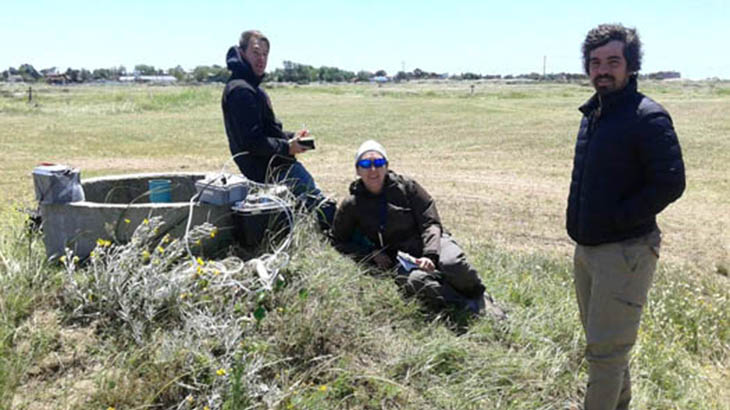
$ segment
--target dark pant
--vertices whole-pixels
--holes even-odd
[[[661,238],[658,230],[641,237],[597,246],[576,245],[574,279],[581,320],[586,336],[585,356],[589,366],[589,377],[585,400],[585,410],[603,409],[607,410],[628,409],[631,398],[631,385],[629,369],[630,350],[636,342],[643,307],[646,303],[658,257]]]
[[[298,202],[304,205],[309,212],[316,212],[317,219],[321,228],[326,229],[331,228],[336,208],[336,202],[329,199],[324,196],[311,175],[301,163],[297,161],[287,166],[282,166],[276,169],[272,174],[272,178],[277,182],[287,185],[298,200]]]
[[[464,252],[454,240],[448,235],[443,235],[440,242],[441,248],[439,259],[439,265],[435,271],[431,273],[416,269],[406,273],[400,268],[396,277],[396,282],[408,296],[417,296],[429,306],[436,309],[452,306],[461,309],[465,307],[468,300],[482,297],[485,288],[475,269],[467,262]]]

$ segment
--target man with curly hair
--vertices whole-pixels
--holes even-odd
[[[643,307],[646,302],[659,254],[661,238],[655,216],[684,193],[685,176],[681,150],[670,116],[662,106],[637,91],[637,73],[641,67],[641,44],[636,30],[617,24],[603,24],[589,31],[582,46],[584,68],[596,92],[580,109],[583,115],[577,139],[567,210],[567,231],[576,244],[574,260],[574,280],[581,320],[586,336],[585,356],[588,363],[588,381],[585,397],[585,409],[628,409],[631,396],[629,365],[630,351],[636,341]]]

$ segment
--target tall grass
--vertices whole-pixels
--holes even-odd
[[[584,342],[574,295],[568,242],[561,226],[578,106],[591,92],[581,85],[529,85],[477,84],[473,96],[466,85],[427,85],[275,87],[270,92],[278,113],[289,130],[305,121],[321,143],[302,159],[327,192],[344,193],[352,175],[351,153],[361,140],[374,137],[387,144],[395,170],[415,176],[435,196],[446,225],[463,244],[491,294],[511,312],[506,323],[422,310],[420,303],[402,298],[389,276],[363,267],[335,253],[306,217],[301,220],[280,282],[270,290],[257,287],[255,268],[241,263],[235,251],[223,259],[192,261],[172,238],[151,240],[140,230],[138,243],[116,246],[100,242],[94,258],[80,266],[70,253],[63,264],[46,263],[40,236],[27,230],[15,206],[31,204],[30,169],[42,159],[82,165],[83,176],[143,170],[218,169],[228,154],[220,117],[220,87],[39,87],[36,101],[27,103],[27,88],[0,87],[0,144],[6,152],[0,232],[0,408],[311,408],[437,408],[562,409],[580,401],[585,383]],[[636,409],[729,409],[730,349],[727,264],[727,149],[726,97],[717,86],[643,83],[642,88],[669,108],[681,139],[688,168],[688,192],[660,216],[667,246],[659,266],[632,360]],[[201,240],[211,233],[200,227]]]
[[[54,327],[31,321],[39,311],[56,308],[63,327],[94,329],[88,350],[64,371],[84,371],[94,387],[80,398],[67,391],[71,407],[240,408],[461,408],[558,409],[579,401],[586,376],[582,357],[583,341],[574,299],[570,266],[565,260],[533,254],[508,254],[491,247],[470,254],[489,291],[511,312],[507,323],[426,312],[418,302],[402,298],[390,277],[338,255],[305,219],[297,227],[288,265],[273,290],[256,289],[256,270],[234,261],[191,260],[174,241],[147,242],[159,221],[141,227],[130,244],[118,246],[100,242],[90,262],[80,267],[70,253],[62,266],[45,265],[36,239],[20,230],[2,236],[2,387],[4,407],[43,399],[23,394],[24,385],[38,377],[32,363],[46,360],[64,348],[50,341]],[[718,376],[726,369],[730,347],[729,315],[726,280],[721,277],[690,278],[677,267],[662,266],[647,308],[633,362],[636,408],[681,409],[726,409],[727,387]],[[210,233],[201,227],[198,236],[205,239]]]

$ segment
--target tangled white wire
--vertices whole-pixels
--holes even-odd
[[[285,240],[275,249],[273,253],[266,253],[258,257],[251,259],[246,263],[255,268],[262,286],[267,290],[271,290],[277,279],[280,271],[288,265],[290,258],[286,250],[291,243],[294,230],[294,217],[291,206],[283,199],[276,195],[272,195],[263,193],[259,196],[264,198],[278,205],[285,213],[289,228]],[[193,262],[192,266],[196,266],[198,260],[193,254],[190,248],[189,241],[189,237],[193,216],[194,207],[200,196],[201,191],[192,196],[189,202],[189,208],[184,237],[183,238],[188,256]],[[239,156],[248,154],[248,152],[241,152],[229,158],[223,165],[220,172],[210,183],[220,179],[225,178],[225,169],[227,164]],[[224,264],[218,264],[216,268],[222,272],[233,273],[228,271],[228,267]],[[265,184],[257,183],[253,181],[248,181],[250,185],[259,188],[266,188]],[[245,265],[242,261],[240,266],[236,268],[236,272],[240,272]],[[246,287],[237,282],[236,286],[250,292]]]

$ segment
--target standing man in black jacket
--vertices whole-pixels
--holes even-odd
[[[567,210],[567,231],[576,244],[574,263],[574,279],[581,319],[586,335],[586,357],[589,367],[589,377],[585,399],[585,410],[606,409],[628,409],[631,393],[629,354],[636,340],[643,306],[646,302],[659,254],[661,239],[655,216],[682,195],[685,185],[684,167],[680,147],[670,116],[662,106],[637,91],[637,76],[641,63],[641,43],[635,30],[617,24],[599,26],[588,32],[582,47],[584,68],[597,92],[579,110],[584,114],[577,139]]]
[[[295,133],[284,131],[281,124],[275,117],[269,97],[260,86],[265,73],[270,46],[269,40],[260,31],[249,30],[242,33],[238,45],[230,48],[226,57],[227,67],[232,73],[227,83],[222,96],[222,106],[225,128],[228,138],[230,150],[238,167],[248,179],[258,182],[279,182],[288,184],[295,195],[302,199],[309,209],[318,208],[320,223],[325,227],[329,226],[334,216],[335,204],[324,197],[310,174],[301,163],[296,160],[296,156],[311,148],[303,144],[301,140],[309,134],[307,130],[300,130]]]

